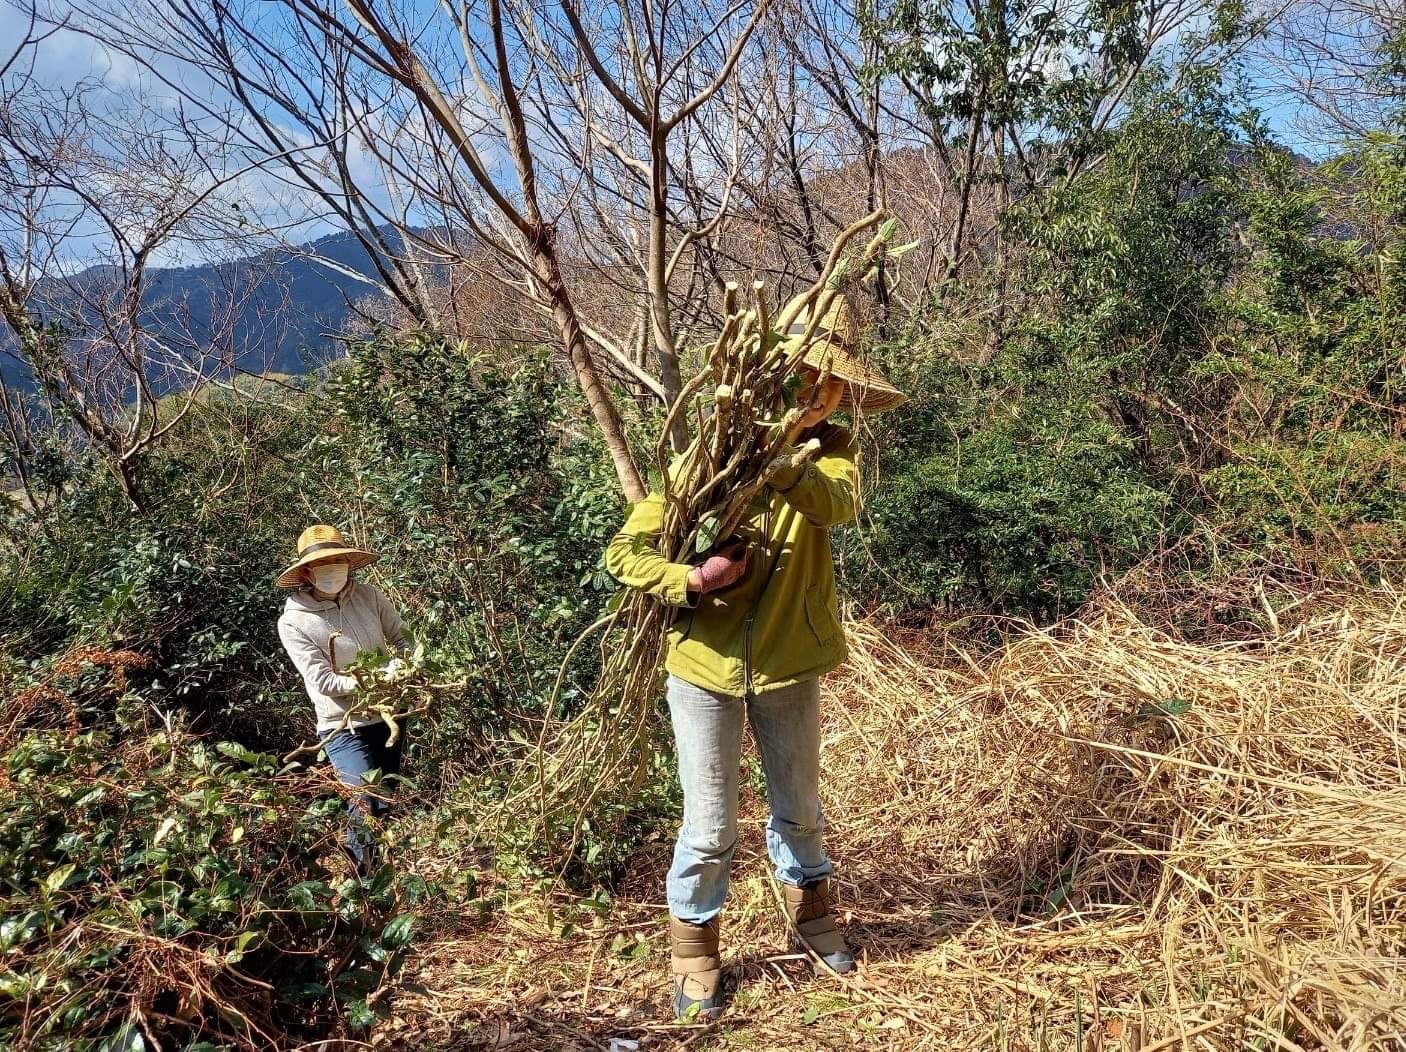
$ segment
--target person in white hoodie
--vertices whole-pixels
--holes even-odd
[[[378,770],[382,776],[399,776],[404,735],[391,745],[389,728],[375,713],[350,715],[359,685],[357,679],[344,671],[361,651],[385,650],[393,655],[383,675],[393,679],[408,648],[401,617],[389,600],[374,586],[355,579],[353,572],[376,561],[378,556],[350,545],[336,527],[319,524],[306,528],[297,539],[298,560],[276,579],[277,586],[295,590],[286,602],[277,625],[281,642],[300,675],[316,711],[318,737],[341,782],[354,786],[364,785],[366,773]],[[350,820],[346,849],[360,874],[368,874],[376,865],[373,836],[363,816],[383,816],[389,807],[384,784],[348,803]]]

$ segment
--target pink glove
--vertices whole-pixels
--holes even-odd
[[[734,583],[745,573],[747,562],[745,542],[735,542],[710,557],[702,564],[691,571],[688,576],[688,588],[700,594],[705,594],[723,589]]]

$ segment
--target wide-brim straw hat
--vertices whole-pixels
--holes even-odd
[[[300,534],[297,541],[298,559],[275,579],[276,586],[283,588],[297,588],[307,583],[304,573],[305,568],[317,563],[334,560],[346,561],[353,570],[369,565],[377,560],[377,555],[350,545],[340,530],[330,525],[318,524],[309,527]]]
[[[838,407],[844,410],[874,413],[895,409],[908,398],[879,372],[865,363],[860,356],[857,337],[844,298],[836,294],[815,328],[802,360],[805,365],[844,380],[845,390]],[[809,326],[809,310],[803,310],[784,335],[786,350],[790,351],[803,339]]]

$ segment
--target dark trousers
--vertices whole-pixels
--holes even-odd
[[[363,785],[368,772],[378,769],[383,777],[400,774],[404,732],[394,745],[388,743],[390,728],[382,722],[370,725],[339,731],[324,742],[323,746],[341,782],[353,786]],[[382,817],[389,809],[389,802],[385,798],[394,786],[383,781],[373,791],[354,798],[347,804],[350,817],[346,845],[359,873],[365,875],[376,867],[375,833],[365,820],[366,816]]]

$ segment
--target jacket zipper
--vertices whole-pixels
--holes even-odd
[[[751,639],[753,620],[753,615],[749,615],[746,620],[744,631],[744,692],[745,696],[751,696],[753,692],[752,684]]]
[[[751,645],[753,624],[757,608],[777,568],[774,562],[755,598],[752,608],[746,619],[744,627],[744,694],[750,697],[753,693]],[[769,500],[763,519],[763,526],[760,550],[764,555],[769,555],[772,521],[772,509]]]

